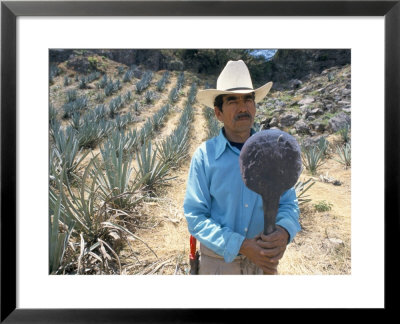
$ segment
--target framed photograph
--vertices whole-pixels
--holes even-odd
[[[241,311],[250,310],[256,316],[262,316],[272,308],[362,308],[391,309],[394,305],[390,292],[398,281],[394,275],[392,241],[398,234],[399,196],[399,109],[400,5],[398,1],[267,1],[2,1],[1,8],[1,300],[1,321],[6,323],[35,322],[64,322],[85,323],[90,321],[111,323],[140,322],[225,322],[234,319]],[[354,154],[351,182],[351,274],[330,276],[266,276],[260,279],[224,276],[218,279],[199,276],[48,276],[48,149],[49,49],[85,49],[129,48],[146,49],[246,48],[291,49],[345,49],[351,51],[351,106]],[[255,299],[241,302],[241,296],[253,295]]]

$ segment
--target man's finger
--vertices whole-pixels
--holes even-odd
[[[256,241],[259,247],[260,247],[264,249],[273,249],[279,247],[281,248],[286,247],[286,243],[284,240],[280,240],[269,242],[264,241],[260,239]]]
[[[270,258],[273,258],[277,256],[282,252],[282,248],[278,247],[270,249],[263,249],[260,251],[260,255]]]

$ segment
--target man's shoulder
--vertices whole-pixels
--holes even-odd
[[[217,137],[213,137],[203,142],[199,145],[195,151],[193,156],[199,158],[209,157],[212,153],[213,155],[211,156],[214,156],[217,143]]]

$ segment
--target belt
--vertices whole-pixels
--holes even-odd
[[[201,254],[203,254],[209,257],[212,257],[218,259],[224,260],[225,259],[221,256],[215,253],[215,252],[208,248],[204,245],[200,243],[200,250]],[[240,254],[239,255],[235,257],[234,261],[240,261],[245,259],[245,256]]]

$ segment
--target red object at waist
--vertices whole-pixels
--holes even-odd
[[[190,238],[190,254],[189,256],[191,260],[196,259],[196,242],[197,242],[196,238],[191,235]]]

